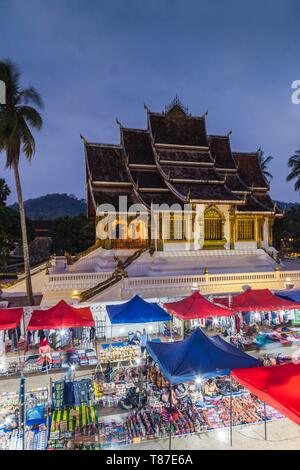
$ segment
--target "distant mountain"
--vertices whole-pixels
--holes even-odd
[[[67,216],[76,216],[86,213],[86,201],[83,199],[78,199],[75,195],[61,194],[48,194],[48,195],[26,200],[24,204],[26,216],[30,219],[34,220],[38,219],[43,220],[51,220]],[[18,211],[18,204],[14,203],[10,207]]]
[[[288,202],[279,201],[275,201],[278,207],[279,208],[284,210],[288,210],[296,207],[300,204],[296,203]]]

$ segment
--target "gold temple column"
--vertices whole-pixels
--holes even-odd
[[[260,216],[256,216],[256,232],[257,248],[261,248],[262,236],[262,230],[263,218]]]
[[[161,211],[159,214],[159,225],[158,230],[159,236],[157,242],[157,250],[159,251],[163,251],[163,217]]]
[[[274,220],[273,218],[269,218],[268,223],[268,242],[269,246],[272,246],[273,244],[273,226]]]
[[[231,207],[229,211],[230,232],[230,249],[234,249],[235,237],[236,224],[236,220],[234,208]]]

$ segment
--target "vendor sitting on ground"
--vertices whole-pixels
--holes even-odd
[[[217,377],[215,381],[216,385],[216,386],[222,394],[225,394],[230,393],[230,379],[229,379],[226,377]]]
[[[204,397],[206,396],[211,397],[215,397],[219,395],[220,393],[220,391],[216,384],[216,383],[213,379],[209,379],[204,385],[203,390]]]
[[[164,404],[170,404],[170,387],[168,383],[163,389],[160,396],[160,401]],[[172,390],[172,405],[176,405],[178,401],[175,393],[173,389]]]

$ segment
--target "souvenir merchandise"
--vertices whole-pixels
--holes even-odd
[[[140,356],[140,347],[135,345],[113,346],[105,348],[100,349],[98,353],[98,358],[99,362],[105,364],[109,362],[115,362],[133,360]]]
[[[48,401],[48,390],[44,387],[26,392],[24,401],[26,421],[25,430],[25,450],[44,450],[47,445],[47,427],[46,429],[47,417],[46,408]],[[14,392],[1,394],[0,399],[1,406],[0,413],[0,450],[19,450],[23,448],[23,429],[20,429],[19,416],[20,406],[18,393]]]
[[[81,405],[58,410],[53,412],[50,431],[49,444],[48,448],[64,448],[68,440],[88,436],[93,436],[97,433],[98,425],[98,412],[97,407]]]
[[[84,405],[88,406],[94,403],[94,387],[91,379],[72,380],[65,380],[55,381],[52,385],[52,405],[54,410],[62,409],[65,407],[70,407]]]

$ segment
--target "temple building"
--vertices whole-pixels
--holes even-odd
[[[206,126],[206,115],[192,116],[177,97],[162,113],[152,112],[146,106],[147,118],[147,129],[128,129],[120,123],[120,141],[119,145],[92,143],[83,138],[86,162],[88,216],[101,231],[101,220],[108,221],[104,214],[99,214],[98,208],[104,204],[115,209],[114,236],[100,237],[99,244],[106,249],[117,249],[151,247],[154,251],[225,249],[267,249],[272,246],[272,226],[275,218],[282,215],[269,195],[269,185],[262,172],[259,160],[259,151],[249,152],[237,152],[231,150],[230,135],[209,135]],[[143,217],[136,217],[131,208],[143,206]],[[120,210],[120,200],[125,202]]]
[[[277,251],[272,246],[272,226],[275,218],[283,215],[276,207],[269,194],[269,184],[265,178],[260,165],[260,151],[246,152],[231,151],[230,134],[224,135],[208,134],[206,126],[206,114],[193,117],[177,98],[161,113],[151,111],[146,107],[147,124],[145,129],[126,128],[119,121],[120,139],[118,144],[93,143],[82,137],[85,156],[88,218],[95,223],[96,243],[85,252],[74,256],[56,256],[43,269],[39,268],[32,278],[34,291],[42,296],[42,305],[48,306],[63,300],[92,304],[104,314],[106,302],[119,302],[138,294],[145,298],[163,302],[188,295],[195,289],[206,295],[240,292],[247,286],[279,290],[291,285],[300,288],[300,269],[298,260],[280,260]],[[25,279],[4,291],[7,299],[25,291]]]

